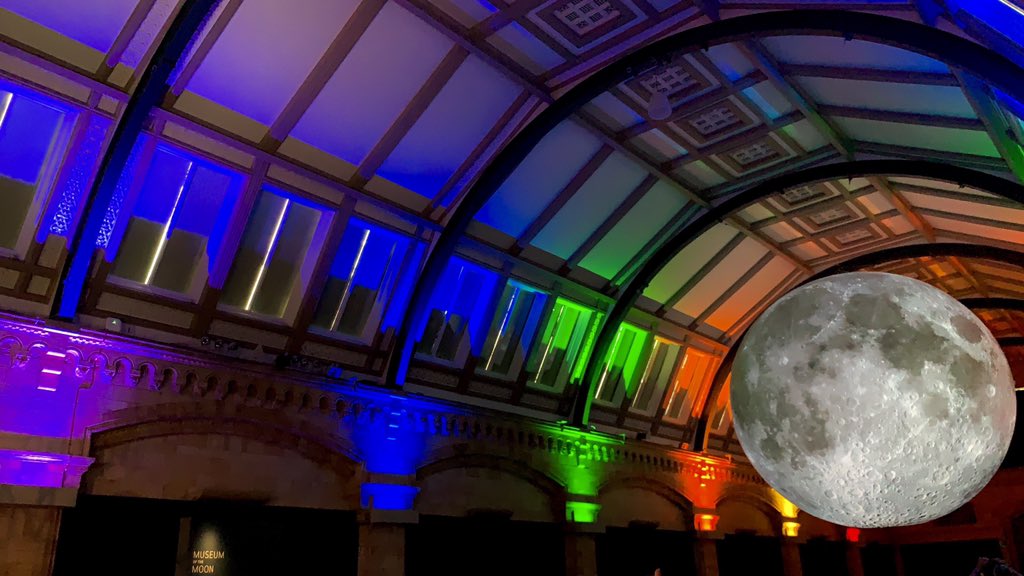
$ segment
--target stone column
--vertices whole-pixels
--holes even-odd
[[[857,543],[848,541],[846,543],[846,559],[848,576],[865,576],[864,571],[861,546]]]
[[[0,453],[0,574],[7,576],[48,576],[52,572],[62,508],[73,507],[76,503],[81,477],[92,462],[91,458],[70,456],[66,454],[2,449]]]
[[[793,537],[783,537],[781,544],[782,552],[783,570],[784,576],[802,576],[802,566],[799,543]]]
[[[717,543],[720,538],[712,534],[698,533],[694,543],[694,550],[696,570],[696,576],[719,576],[719,570],[717,548]]]
[[[0,574],[7,576],[47,576],[51,573],[60,518],[60,508],[52,507],[0,504]]]
[[[403,576],[405,572],[405,562],[406,524],[363,521],[359,527],[358,576]]]
[[[725,535],[718,528],[719,517],[713,508],[694,508],[694,527],[695,531],[694,548],[694,556],[696,572],[696,576],[719,576],[717,544]]]
[[[414,499],[418,489],[414,487],[415,478],[411,476],[370,473],[361,487],[361,504],[363,509],[360,516],[359,533],[358,576],[405,576],[406,530],[407,526],[418,522],[418,514],[414,509]]]
[[[901,549],[901,545],[898,544],[894,544],[894,555],[895,567],[897,576],[905,576],[905,569]]]
[[[570,524],[566,526],[565,539],[566,567],[566,576],[597,576],[597,532],[590,527]]]

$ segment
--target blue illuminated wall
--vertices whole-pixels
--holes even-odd
[[[318,304],[313,325],[319,328],[353,336],[371,336],[368,332],[375,331],[380,317],[380,329],[397,328],[404,315],[405,305],[423,248],[421,243],[408,236],[353,217],[347,224],[346,229],[331,265],[326,283]]]
[[[32,94],[12,86],[0,84],[0,90],[9,91],[13,94],[0,124],[0,173],[9,178],[28,183],[36,183],[54,138],[54,132],[65,114],[64,110],[52,101],[36,94]]]
[[[448,351],[453,342],[444,342],[445,338],[465,332],[469,338],[471,352],[475,357],[481,354],[486,331],[489,327],[495,302],[495,292],[499,278],[497,273],[454,256],[449,262],[430,300],[429,313],[423,326],[416,328],[423,337],[417,350],[424,354],[431,345],[430,340],[436,336],[441,342],[433,347],[440,352],[432,355],[449,360],[455,355],[440,353],[441,347]]]
[[[0,233],[0,244],[9,249],[15,249],[25,225],[35,224],[38,214],[32,208],[38,195],[48,193],[54,166],[62,160],[67,134],[75,116],[72,110],[47,97],[8,83],[0,82],[0,185],[5,193],[0,198],[0,208],[3,212],[4,226]],[[90,134],[99,136],[102,141],[102,130],[93,129]]]

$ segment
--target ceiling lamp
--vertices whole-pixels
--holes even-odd
[[[666,120],[672,113],[672,107],[666,94],[660,91],[653,93],[648,104],[648,115],[653,120],[659,121]]]

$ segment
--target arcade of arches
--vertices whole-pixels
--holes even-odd
[[[1021,0],[782,1],[672,0],[0,0],[0,576],[228,574],[651,576],[908,576],[970,573],[978,556],[1002,556],[1018,568],[1024,558],[1024,446],[1014,442],[1004,467],[973,501],[946,517],[913,528],[858,531],[810,517],[769,487],[746,460],[732,425],[728,396],[731,355],[749,325],[776,299],[816,275],[850,267],[904,274],[939,287],[974,309],[1003,346],[1018,382],[1024,382],[1024,10]]]

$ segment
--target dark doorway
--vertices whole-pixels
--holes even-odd
[[[1024,427],[1018,425],[1013,432],[1008,450],[1001,466],[1003,468],[1011,468],[1024,466]],[[1024,391],[1018,389],[1015,394],[1017,422],[1024,422]],[[1024,386],[1024,369],[1019,368],[1014,375],[1017,380],[1016,386],[1020,387]]]
[[[808,541],[800,546],[800,551],[802,571],[802,576],[847,576],[848,572],[845,543],[816,538]],[[865,574],[876,575],[865,570]]]
[[[497,515],[482,515],[466,517],[421,516],[419,523],[408,527],[406,543],[406,576],[432,576],[439,573],[448,576],[475,576],[481,574],[492,576],[565,576],[564,534],[558,524],[514,521]]]
[[[622,576],[651,576],[656,568],[660,568],[662,576],[693,576],[696,572],[695,566],[692,534],[685,532],[661,530],[644,527],[631,527],[629,528],[608,528],[605,534],[600,535],[597,542],[598,562],[598,574]]]
[[[872,576],[897,576],[898,572],[896,562],[895,548],[890,544],[870,543],[861,548],[861,555],[863,567],[863,574]]]
[[[205,524],[216,527],[223,536],[227,547],[227,558],[217,569],[218,576],[276,576],[286,574],[355,576],[358,547],[358,531],[354,514],[349,512],[269,507],[251,504],[171,501],[110,497],[81,496],[76,507],[63,511],[53,576],[77,576],[83,574],[103,574],[107,576],[175,576],[179,551],[179,538],[182,534],[182,519],[189,519],[186,526]]]
[[[756,574],[758,576],[783,576],[783,568],[780,541],[776,538],[766,537],[749,534],[735,534],[726,536],[718,542],[718,559],[720,576],[748,576]]]
[[[938,574],[954,576],[969,576],[975,567],[979,557],[1002,557],[1001,548],[997,540],[979,540],[975,541],[942,542],[901,546],[901,552],[905,576],[934,576]]]
[[[1016,563],[1013,567],[1019,570],[1024,563],[1024,515],[1013,518],[1012,523],[1012,540],[1016,554]],[[1007,562],[1011,559],[1006,558]]]

